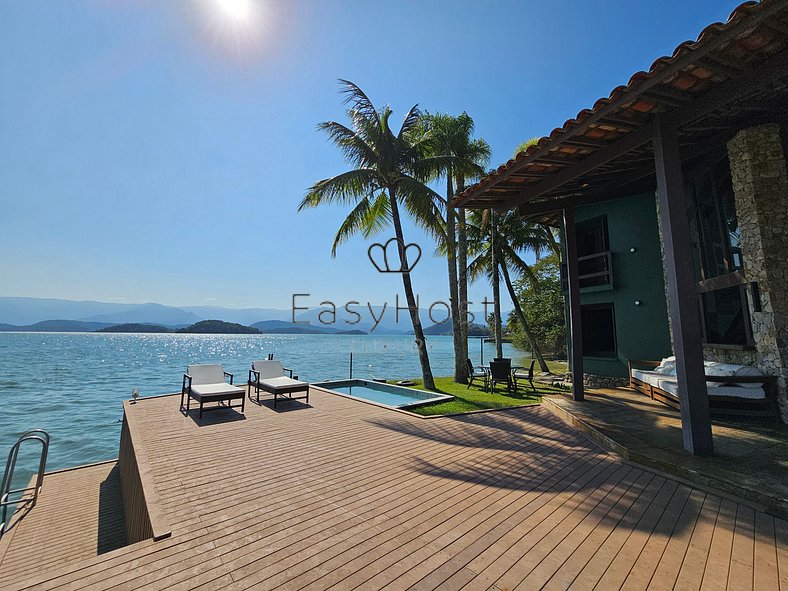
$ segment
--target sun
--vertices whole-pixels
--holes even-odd
[[[215,0],[219,8],[226,16],[239,21],[244,21],[250,17],[251,8],[251,4],[250,0]]]

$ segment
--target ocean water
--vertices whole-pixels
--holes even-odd
[[[44,428],[52,437],[47,469],[54,470],[117,457],[122,410],[121,401],[128,398],[136,386],[142,396],[180,392],[182,376],[188,363],[220,363],[234,375],[236,383],[246,383],[250,362],[272,353],[303,380],[312,382],[347,378],[353,353],[353,378],[407,379],[420,376],[420,367],[412,336],[338,335],[201,335],[66,333],[0,333],[0,461],[4,462],[10,448],[22,432],[34,428]],[[450,336],[431,336],[427,342],[434,376],[447,376],[453,374],[453,345]],[[478,364],[480,356],[480,339],[470,339],[471,360]],[[520,362],[524,354],[505,344],[504,354]],[[21,475],[34,462],[32,453],[20,459]],[[484,344],[484,357],[486,362],[494,356],[494,345]]]

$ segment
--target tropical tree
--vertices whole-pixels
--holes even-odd
[[[474,120],[465,111],[457,117],[444,114],[426,114],[423,123],[429,130],[431,138],[431,155],[447,157],[445,167],[439,171],[438,176],[446,181],[445,210],[445,219],[438,221],[443,229],[444,241],[439,244],[439,251],[446,256],[448,269],[449,294],[454,350],[454,381],[461,383],[467,382],[467,367],[465,361],[468,356],[467,295],[467,243],[464,230],[464,213],[462,209],[461,264],[458,272],[458,223],[455,210],[451,205],[456,189],[469,178],[475,178],[482,175],[490,154],[489,146],[483,140],[473,139]]]
[[[428,156],[430,135],[420,122],[421,113],[415,104],[408,112],[396,134],[389,125],[392,111],[388,105],[379,110],[358,86],[348,80],[340,80],[351,127],[332,121],[324,122],[318,126],[340,150],[352,168],[336,176],[321,180],[311,186],[299,206],[299,210],[330,204],[353,206],[337,233],[332,246],[332,257],[336,254],[337,247],[358,232],[366,238],[388,226],[393,225],[397,245],[403,286],[417,345],[424,386],[430,390],[435,388],[422,326],[412,284],[403,233],[400,209],[404,209],[423,227],[434,234],[440,233],[440,226],[434,223],[435,217],[442,217],[441,209],[442,197],[423,182],[448,165],[446,157]]]
[[[526,221],[514,211],[498,214],[491,210],[472,211],[469,222],[469,251],[475,257],[469,264],[469,274],[472,280],[485,276],[489,278],[493,288],[496,350],[498,357],[502,356],[502,335],[499,282],[502,275],[513,304],[516,317],[531,346],[532,354],[538,361],[541,371],[548,372],[549,370],[538,342],[521,307],[514,285],[512,275],[530,283],[533,288],[538,290],[538,279],[530,267],[519,254],[528,251],[540,256],[546,252],[558,252],[558,246],[553,233],[546,227]]]

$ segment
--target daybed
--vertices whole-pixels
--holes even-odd
[[[741,416],[776,416],[777,409],[773,386],[774,378],[763,374],[759,369],[750,366],[705,361],[706,386],[711,413]],[[630,388],[640,392],[673,408],[679,409],[678,389],[674,357],[669,357],[659,361],[628,360]]]
[[[198,364],[187,366],[187,371],[183,376],[181,399],[180,405],[183,410],[184,397],[186,397],[186,411],[189,411],[190,401],[193,397],[199,404],[199,418],[202,417],[203,410],[215,410],[225,408],[238,408],[239,405],[232,406],[232,400],[241,400],[240,409],[243,414],[244,410],[246,393],[245,389],[232,384],[233,375],[224,371],[223,366],[219,364]],[[203,409],[205,402],[219,402],[219,406]],[[229,377],[230,383],[226,383],[225,378]],[[226,399],[227,405],[220,405]]]

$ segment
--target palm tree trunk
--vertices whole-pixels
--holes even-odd
[[[468,329],[468,256],[467,238],[466,214],[464,209],[461,207],[457,213],[458,221],[458,261],[459,277],[458,296],[460,308],[460,319],[462,358],[465,359],[469,358]],[[464,180],[458,177],[457,182],[458,192],[464,189]],[[467,382],[467,368],[463,365],[462,370],[464,378],[463,383]]]
[[[418,306],[413,291],[407,259],[404,239],[395,192],[392,187],[388,189],[392,218],[398,245],[398,250],[402,273],[403,286],[410,314],[422,371],[423,384],[426,389],[435,390],[435,386],[428,355],[424,333],[420,320]]]
[[[497,358],[503,357],[502,346],[502,325],[500,299],[500,281],[498,261],[497,235],[495,214],[494,210],[490,209],[491,241],[492,289],[493,287],[494,309],[494,333]]]
[[[541,371],[547,373],[550,371],[548,367],[538,344],[527,322],[512,283],[510,277],[506,264],[502,264],[501,267],[506,285],[514,306],[517,317],[530,344],[533,356],[537,359]]]
[[[458,383],[466,383],[465,360],[462,347],[462,332],[460,326],[461,321],[458,297],[458,285],[456,251],[455,211],[450,202],[453,196],[453,182],[451,170],[447,175],[447,181],[446,236],[450,307],[454,352],[454,381]]]

